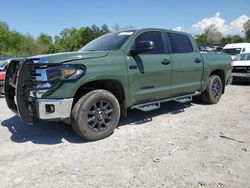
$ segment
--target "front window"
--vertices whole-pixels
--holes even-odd
[[[221,52],[231,55],[236,55],[240,54],[241,50],[241,48],[231,48],[229,49],[223,49],[223,51]]]
[[[87,44],[82,48],[81,47],[80,51],[116,51],[120,49],[120,48],[125,42],[134,32],[135,31],[120,31],[122,32],[117,32],[106,34],[94,40]]]
[[[149,52],[144,52],[144,54],[164,54],[165,52],[163,40],[161,32],[157,31],[151,31],[149,32],[145,32],[141,34],[135,39],[135,43],[138,43],[142,41],[152,41],[154,44],[154,50]]]

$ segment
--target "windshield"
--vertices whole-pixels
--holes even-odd
[[[238,55],[236,59],[239,61],[243,61],[250,60],[250,53],[246,53]]]
[[[134,32],[135,31],[124,31],[122,32],[118,32],[106,34],[94,40],[87,44],[82,48],[81,47],[80,51],[115,51],[119,50],[122,45]]]
[[[240,54],[241,50],[241,48],[231,48],[229,49],[223,49],[223,51],[221,52],[231,55],[236,55]]]
[[[8,61],[0,61],[0,67],[4,67],[7,62]]]

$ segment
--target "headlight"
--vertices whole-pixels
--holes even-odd
[[[73,65],[58,65],[60,66],[55,66],[46,68],[46,71],[47,79],[49,82],[58,81],[72,80],[80,78],[85,72],[85,68],[81,66]]]

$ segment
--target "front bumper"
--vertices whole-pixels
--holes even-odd
[[[4,91],[6,102],[9,108],[14,112],[19,115],[22,120],[27,123],[33,123],[38,122],[42,120],[49,121],[64,121],[68,122],[71,112],[73,102],[73,98],[59,99],[50,99],[40,98],[36,95],[40,93],[38,92],[44,91],[37,88],[39,83],[34,78],[34,63],[29,61],[17,61],[13,60],[9,65],[6,74],[5,84]],[[45,91],[48,91],[46,88]],[[41,83],[45,83],[44,81]]]
[[[41,120],[63,120],[68,119],[70,118],[71,110],[73,102],[73,98],[69,98],[71,99],[38,99],[36,100],[36,104],[35,111],[36,109],[37,118]]]
[[[237,79],[249,79],[250,77],[250,66],[234,66],[233,70],[232,71],[232,76]]]

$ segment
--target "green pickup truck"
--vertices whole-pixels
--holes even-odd
[[[191,35],[185,33],[161,29],[142,29],[140,30],[130,30],[111,33],[102,36],[89,43],[77,52],[55,54],[36,56],[21,60],[13,60],[9,65],[6,73],[5,86],[5,96],[8,107],[19,115],[22,120],[27,123],[34,123],[40,121],[63,121],[71,124],[76,133],[86,140],[92,141],[102,139],[112,134],[119,122],[120,116],[126,116],[128,109],[137,109],[143,111],[159,109],[162,102],[175,101],[183,103],[191,101],[193,96],[197,96],[204,102],[210,104],[216,104],[225,90],[225,86],[231,83],[232,62],[230,56],[222,54],[201,54],[197,45]]]

